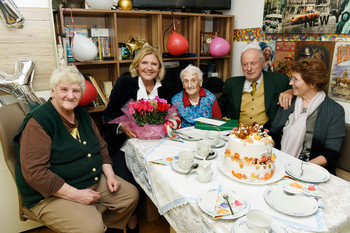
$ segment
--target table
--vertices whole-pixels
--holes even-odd
[[[217,149],[218,153],[218,157],[212,160],[212,166],[214,173],[212,179],[209,183],[200,183],[194,174],[185,176],[176,172],[169,166],[151,164],[147,161],[174,156],[176,156],[180,151],[196,149],[196,142],[190,141],[185,141],[181,142],[168,139],[150,140],[130,139],[127,143],[125,149],[127,166],[133,174],[136,180],[157,207],[160,214],[164,216],[176,232],[198,232],[202,233],[209,232],[231,232],[234,224],[236,220],[215,220],[203,212],[197,204],[197,197],[200,192],[209,188],[217,188],[220,184],[233,188],[250,201],[250,209],[261,209],[266,211],[272,215],[273,219],[283,223],[290,233],[313,232],[350,232],[350,183],[338,177],[332,175],[328,181],[320,184],[318,186],[322,195],[321,202],[324,206],[324,209],[319,209],[316,214],[306,217],[294,217],[283,214],[270,207],[265,201],[263,195],[264,191],[273,184],[257,185],[253,185],[235,181],[222,174],[217,168],[217,164],[224,155],[224,151],[227,146]],[[285,164],[291,162],[297,162],[298,160],[280,151],[273,149],[279,161]]]

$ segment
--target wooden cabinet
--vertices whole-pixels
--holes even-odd
[[[113,60],[104,61],[76,62],[77,66],[82,73],[88,73],[92,75],[99,81],[111,80],[114,84],[118,77],[128,70],[131,60],[120,60],[118,54],[118,43],[127,41],[130,35],[138,39],[143,39],[151,45],[159,48],[161,53],[167,52],[166,43],[172,32],[172,27],[165,33],[172,23],[174,16],[176,23],[176,31],[184,36],[189,41],[189,48],[187,52],[192,54],[192,57],[180,57],[164,58],[164,61],[175,61],[188,60],[197,66],[208,63],[215,63],[216,67],[216,71],[224,81],[231,76],[232,62],[232,50],[234,23],[234,16],[228,15],[218,15],[208,14],[153,11],[132,11],[110,10],[84,9],[76,8],[64,8],[59,10],[56,31],[63,34],[65,25],[83,25],[91,29],[95,25],[99,28],[110,28],[111,45]],[[201,40],[201,32],[218,32],[219,36],[227,40],[231,45],[231,51],[225,56],[220,57],[204,56],[200,54]]]

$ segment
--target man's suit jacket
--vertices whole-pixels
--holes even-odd
[[[263,71],[264,92],[265,102],[265,110],[269,120],[265,125],[266,128],[269,128],[277,112],[278,108],[279,95],[283,92],[290,88],[289,83],[289,78],[284,74],[279,73],[267,72]],[[232,119],[239,119],[243,89],[245,78],[244,76],[239,76],[230,78],[225,82],[224,87],[223,93],[218,100],[219,105],[223,116],[228,117]]]

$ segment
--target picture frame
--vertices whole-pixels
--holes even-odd
[[[219,32],[201,32],[200,36],[201,40],[200,47],[200,54],[205,56],[209,56],[210,55],[209,50],[210,44],[214,38],[214,36],[219,36]]]

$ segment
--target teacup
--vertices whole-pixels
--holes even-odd
[[[193,153],[189,151],[183,151],[178,154],[178,163],[180,167],[181,168],[185,170],[186,170],[190,169],[193,163],[194,159],[194,153]]]
[[[214,146],[218,144],[220,136],[220,132],[218,131],[208,131],[206,134],[206,138],[210,141],[212,146]]]
[[[197,154],[200,156],[205,157],[210,153],[211,149],[210,150],[211,146],[211,142],[208,140],[201,140],[197,142]]]
[[[271,232],[271,228],[272,218],[269,214],[261,210],[250,210],[246,215],[246,220],[248,231],[246,232],[253,233],[267,233]]]

